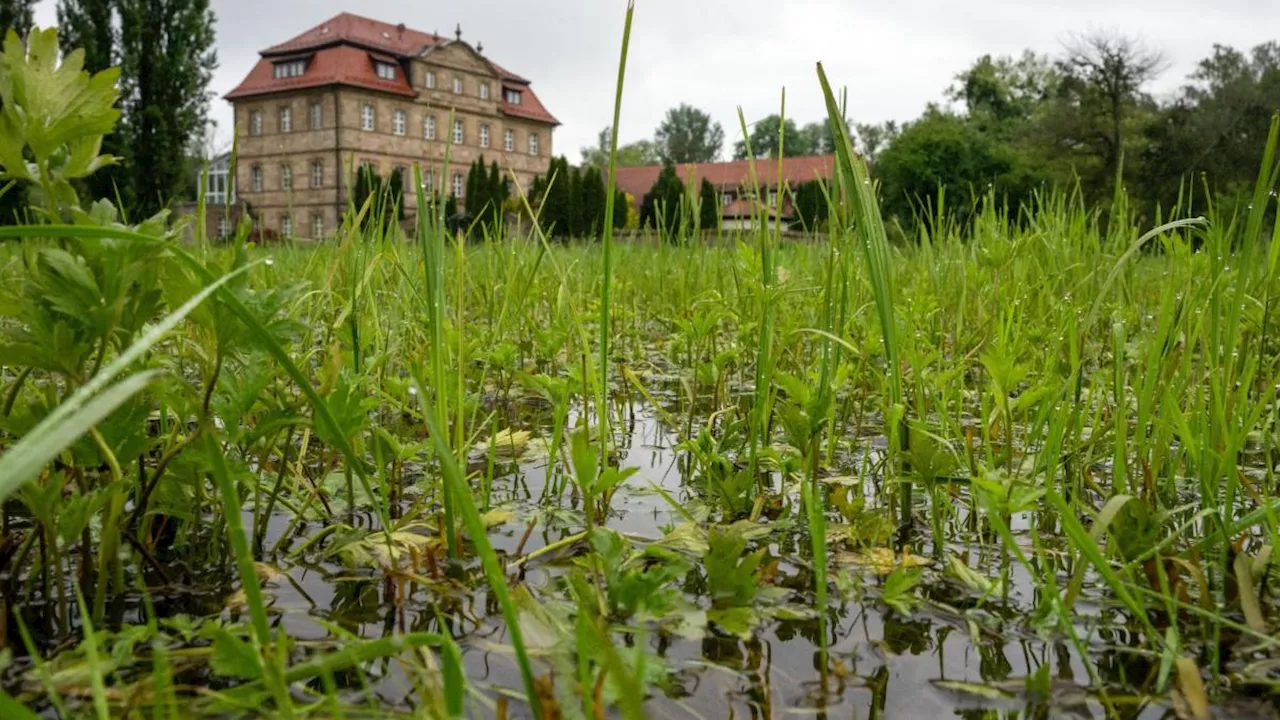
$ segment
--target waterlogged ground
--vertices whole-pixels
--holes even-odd
[[[868,555],[833,512],[832,568],[839,589],[829,601],[825,662],[815,617],[767,618],[746,637],[737,637],[700,617],[698,626],[677,632],[641,631],[617,633],[620,644],[644,646],[656,680],[644,709],[649,717],[1015,718],[1108,717],[1108,710],[1073,644],[1031,616],[1038,604],[1034,583],[1021,566],[995,556],[989,544],[949,542],[935,553],[927,528],[916,527],[909,564],[925,570],[916,602],[895,610],[879,600],[885,576],[901,558]],[[305,648],[341,647],[344,637],[379,638],[406,632],[449,630],[460,642],[468,681],[484,696],[476,707],[482,713],[522,715],[523,703],[502,700],[519,696],[520,678],[500,617],[475,562],[450,572],[438,564],[438,541],[421,528],[420,553],[389,577],[372,565],[366,569],[307,547],[331,523],[319,521],[296,522],[292,513],[277,511],[264,540],[285,561],[259,567],[275,622]],[[562,580],[583,542],[541,552],[584,529],[571,490],[559,504],[547,497],[547,459],[538,439],[550,436],[538,413],[512,410],[531,434],[488,455],[483,443],[471,457],[474,470],[485,470],[496,459],[488,507],[493,544],[510,563],[508,574],[538,606],[568,606]],[[616,456],[620,466],[638,470],[616,497],[608,526],[642,547],[687,520],[657,489],[697,513],[706,496],[693,490],[673,433],[654,406],[639,398],[619,405]],[[1159,659],[1136,646],[1132,623],[1118,610],[1094,604],[1091,572],[1074,620],[1107,693],[1111,717],[1178,718],[1168,699],[1144,694],[1158,671]],[[768,549],[763,582],[783,589],[781,598],[799,608],[813,606],[812,577],[793,524],[760,519],[759,545]],[[243,593],[229,592],[233,578],[206,576],[152,589],[149,597],[161,616],[219,616],[225,621],[243,620]],[[408,712],[420,702],[414,685],[397,662],[382,662],[359,673],[338,674],[335,685],[358,715],[362,706],[377,714]],[[887,442],[883,434],[848,437],[840,444],[839,487],[856,486],[874,507],[878,480],[872,474]],[[993,581],[1006,569],[1007,592],[984,598],[946,569],[954,561]],[[528,611],[521,622],[534,653],[553,650],[557,631]],[[1268,704],[1243,698],[1220,707],[1223,717],[1274,717]],[[146,623],[139,597],[133,596],[117,616],[125,622]],[[696,577],[683,587],[692,607],[709,606]],[[373,513],[362,509],[354,515],[356,528],[373,530],[380,524]],[[1014,531],[1022,538],[1031,514],[1014,516]],[[188,681],[218,683],[198,670]],[[1070,574],[1065,566],[1057,571],[1064,586]],[[684,409],[672,403],[665,416]]]

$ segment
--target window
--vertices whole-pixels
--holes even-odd
[[[423,175],[423,180],[424,192],[429,193],[433,191],[433,172],[430,170],[426,170]]]
[[[424,139],[429,140],[435,140],[437,135],[436,124],[436,118],[432,115],[427,115],[424,119],[424,127],[423,131]]]
[[[273,72],[275,79],[282,79],[302,76],[305,72],[306,66],[306,60],[296,60],[292,61],[278,63],[274,65]]]
[[[722,196],[722,201],[723,205],[728,206],[733,202],[733,197],[732,193],[724,193]]]
[[[320,213],[316,213],[312,215],[311,224],[311,235],[313,239],[318,240],[322,239],[324,234],[324,216]]]
[[[452,185],[453,195],[457,198],[462,198],[464,185],[463,175],[458,172],[454,172],[452,179]]]
[[[282,165],[281,167],[280,186],[281,190],[290,191],[292,188],[293,183],[292,168],[290,165]]]
[[[280,109],[279,122],[279,131],[283,133],[287,133],[292,131],[291,112],[291,107],[283,107]]]
[[[251,190],[254,192],[262,192],[263,180],[261,167],[256,165],[251,168]]]
[[[487,148],[490,146],[490,132],[488,124],[481,124],[479,132],[480,147]]]
[[[521,104],[521,91],[510,89],[506,89],[505,94],[505,101],[509,104],[517,105]]]
[[[770,190],[768,194],[768,204],[770,208],[776,208],[778,203],[778,195],[777,191]]]
[[[227,166],[215,163],[208,167],[206,185],[206,205],[228,205],[229,173]]]
[[[393,133],[396,135],[402,136],[406,134],[407,122],[407,116],[405,111],[401,110],[396,110],[393,115]]]
[[[224,215],[218,219],[217,228],[217,236],[220,238],[227,238],[230,233],[230,227],[229,219]]]
[[[361,126],[364,131],[373,131],[375,127],[375,112],[374,107],[370,104],[366,104],[362,106],[361,115]]]
[[[324,184],[324,168],[323,161],[312,161],[311,170],[311,188],[322,188]]]
[[[539,136],[535,133],[530,133],[528,141],[529,154],[535,156],[539,154]]]
[[[292,217],[287,213],[281,216],[280,233],[285,237],[291,237],[293,233]]]
[[[490,88],[489,83],[485,82],[480,84],[479,89],[480,98],[483,100],[488,100],[490,96]]]
[[[511,128],[504,131],[504,149],[508,152],[514,152],[515,145],[514,132]]]
[[[261,135],[263,130],[263,124],[262,113],[260,110],[256,110],[251,113],[250,128],[251,135]]]
[[[453,130],[453,140],[454,144],[461,145],[465,140],[463,121],[461,120],[455,120]]]
[[[434,71],[427,71],[425,81],[425,85],[427,89],[433,89],[437,88],[436,75]]]
[[[396,79],[396,68],[393,64],[382,62],[376,62],[376,73],[379,78],[384,80],[393,81]]]
[[[310,128],[314,130],[322,129],[323,111],[321,103],[317,102],[313,102],[310,106]]]
[[[453,93],[459,95],[463,93],[463,79],[460,77],[455,77],[453,80]]]

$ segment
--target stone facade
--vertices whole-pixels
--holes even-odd
[[[405,172],[405,215],[408,222],[416,215],[416,193],[411,179],[414,165],[420,166],[428,190],[447,195],[456,187],[460,207],[469,165],[481,156],[488,165],[495,160],[507,175],[524,187],[549,168],[555,123],[520,117],[506,110],[523,89],[506,80],[474,49],[462,42],[449,42],[396,61],[396,72],[404,72],[414,95],[335,83],[319,87],[258,93],[233,99],[238,150],[236,192],[262,227],[288,236],[325,238],[337,229],[354,185],[355,169],[367,163],[384,178],[398,167]],[[451,160],[444,168],[446,150]]]

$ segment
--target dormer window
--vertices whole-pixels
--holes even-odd
[[[519,90],[505,89],[505,100],[508,104],[517,105],[521,104],[521,98],[522,94]]]
[[[292,60],[274,64],[273,73],[275,79],[281,79],[299,77],[305,73],[306,67],[306,60]]]
[[[394,64],[383,62],[376,62],[375,65],[376,73],[379,78],[384,80],[393,81],[396,79],[396,67]]]

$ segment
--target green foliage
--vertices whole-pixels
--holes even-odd
[[[794,189],[794,203],[797,222],[801,228],[809,232],[817,232],[822,228],[828,217],[829,205],[822,182],[816,180],[802,183]]]
[[[877,160],[876,173],[882,184],[882,197],[886,215],[896,217],[905,224],[910,224],[917,212],[929,217],[944,187],[955,200],[949,203],[952,207],[971,208],[974,201],[994,192],[996,197],[1008,197],[1012,206],[1028,201],[1042,180],[1025,157],[983,132],[964,118],[935,108],[927,112],[925,116],[907,126]]]
[[[118,56],[122,74],[122,149],[127,149],[121,191],[135,215],[146,217],[173,202],[193,197],[196,174],[188,161],[190,142],[204,131],[208,122],[209,93],[208,88],[217,63],[214,47],[214,15],[207,0],[116,0],[120,31]]]
[[[376,173],[371,165],[362,165],[356,169],[356,180],[352,193],[351,200],[356,213],[369,205],[362,222],[362,228],[366,230],[378,229],[385,230],[404,218],[404,171],[397,167],[385,178]]]
[[[721,203],[720,195],[707,178],[703,178],[699,189],[699,227],[704,230],[715,230],[719,228],[721,216]]]
[[[661,162],[668,164],[699,163],[714,161],[719,157],[724,140],[724,131],[720,124],[712,120],[709,114],[687,104],[682,104],[677,107],[669,109],[663,121],[656,130],[654,140]]]
[[[784,121],[779,115],[773,114],[758,121],[750,128],[750,147],[756,158],[775,158],[779,156],[780,129],[782,134],[782,154],[786,157],[804,156],[811,153],[811,140],[809,136],[801,134],[794,120],[789,118]],[[747,142],[740,140],[735,143],[734,159],[743,159],[747,158]]]
[[[641,140],[636,142],[619,146],[616,156],[616,167],[636,167],[660,163],[661,159],[657,145],[652,140]],[[609,150],[612,128],[607,126],[600,132],[596,146],[582,148],[582,166],[598,168],[602,173],[607,171],[609,160]]]
[[[0,176],[0,183],[15,181],[27,185],[37,201],[52,218],[80,204],[73,184],[114,161],[111,157],[98,155],[103,136],[111,131],[120,114],[113,106],[117,96],[117,71],[105,71],[92,76],[82,71],[84,53],[74,52],[60,62],[56,30],[33,32],[26,47],[12,31],[4,40],[4,53],[0,61]]]
[[[583,236],[593,238],[599,237],[604,228],[606,220],[604,216],[606,201],[606,189],[604,180],[599,169],[592,167],[587,167],[582,172],[579,187],[579,194],[578,203],[581,214],[581,224]]]
[[[677,173],[674,165],[667,163],[663,167],[649,192],[645,196],[642,202],[640,214],[640,226],[656,229],[668,240],[678,237],[681,226],[682,210],[685,203],[685,193],[684,184]]]
[[[33,17],[35,0],[0,0],[0,37],[4,37],[11,30],[24,39],[33,26]]]

